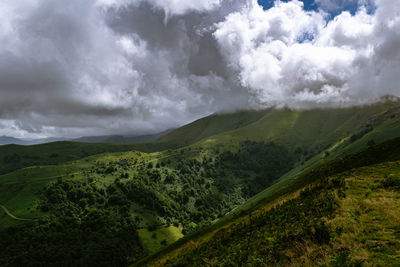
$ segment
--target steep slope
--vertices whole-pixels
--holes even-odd
[[[238,129],[212,136],[201,141],[201,145],[215,146],[221,144],[237,143],[241,140],[268,141],[274,141],[292,151],[298,149],[307,150],[311,153],[320,151],[325,148],[330,146],[342,139],[354,135],[355,140],[369,133],[384,123],[383,127],[387,133],[382,139],[394,138],[399,132],[398,124],[400,120],[400,102],[385,102],[366,106],[345,108],[327,109],[295,110],[286,109],[272,110],[266,113],[262,118],[255,122]]]
[[[227,265],[234,264],[256,266],[277,266],[310,265],[351,266],[364,264],[370,266],[390,266],[400,263],[399,227],[400,223],[400,153],[399,149],[400,139],[395,139],[323,166],[300,177],[301,181],[293,182],[291,187],[262,200],[247,211],[226,222],[187,237],[154,257],[147,260],[148,266],[182,266]],[[137,266],[145,264],[142,260]],[[370,165],[378,162],[384,162],[374,165]]]
[[[257,121],[271,110],[262,110],[260,111],[244,111],[231,114],[215,114],[198,120],[175,130],[170,133],[163,136],[156,141],[156,143],[164,144],[168,144],[171,148],[175,148],[190,145],[200,140],[217,134],[241,128]]]

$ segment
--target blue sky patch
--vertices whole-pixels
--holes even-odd
[[[323,5],[318,4],[315,0],[301,0],[304,4],[304,9],[308,11],[312,10],[316,11],[320,8],[329,13],[331,19],[338,15],[343,11],[348,11],[352,14],[355,14],[359,6],[358,1],[344,0],[332,0],[332,2],[336,2],[338,7],[339,8],[335,8],[328,10],[326,10]],[[258,3],[266,10],[274,6],[274,0],[258,0]],[[374,7],[370,6],[368,9],[368,13],[373,13],[375,9]],[[291,0],[289,0],[280,0],[283,2],[287,2]]]
[[[302,1],[304,4],[304,9],[307,10],[317,10],[318,8],[318,7],[314,0],[302,0]],[[258,0],[258,3],[263,6],[264,9],[266,10],[274,6],[274,0]],[[287,2],[290,0],[284,0],[281,2]]]

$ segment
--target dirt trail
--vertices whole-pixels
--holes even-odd
[[[17,217],[10,212],[4,205],[0,204],[0,206],[5,212],[5,213],[13,219],[21,221],[31,221],[35,219],[21,218]]]

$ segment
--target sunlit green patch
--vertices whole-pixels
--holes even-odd
[[[176,226],[173,225],[165,227],[161,227],[154,230],[142,229],[138,230],[140,240],[142,245],[147,253],[152,254],[169,245],[183,237],[182,230],[182,226]]]

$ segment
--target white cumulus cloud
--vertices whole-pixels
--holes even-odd
[[[347,105],[371,102],[385,94],[399,95],[400,89],[393,75],[399,63],[395,58],[395,50],[400,49],[398,45],[399,17],[399,8],[394,8],[397,12],[387,10],[389,3],[385,1],[378,1],[376,14],[368,14],[365,7],[361,6],[354,16],[345,11],[328,22],[323,13],[316,11],[304,11],[302,2],[294,0],[289,2],[276,2],[274,7],[265,11],[254,1],[248,7],[227,16],[225,20],[219,23],[214,35],[229,67],[237,72],[241,83],[253,94],[253,101],[265,105],[290,105],[294,106],[333,105]],[[392,59],[384,59],[381,50],[387,45]],[[386,64],[370,64],[374,62],[384,61]],[[394,66],[387,66],[390,60]]]

